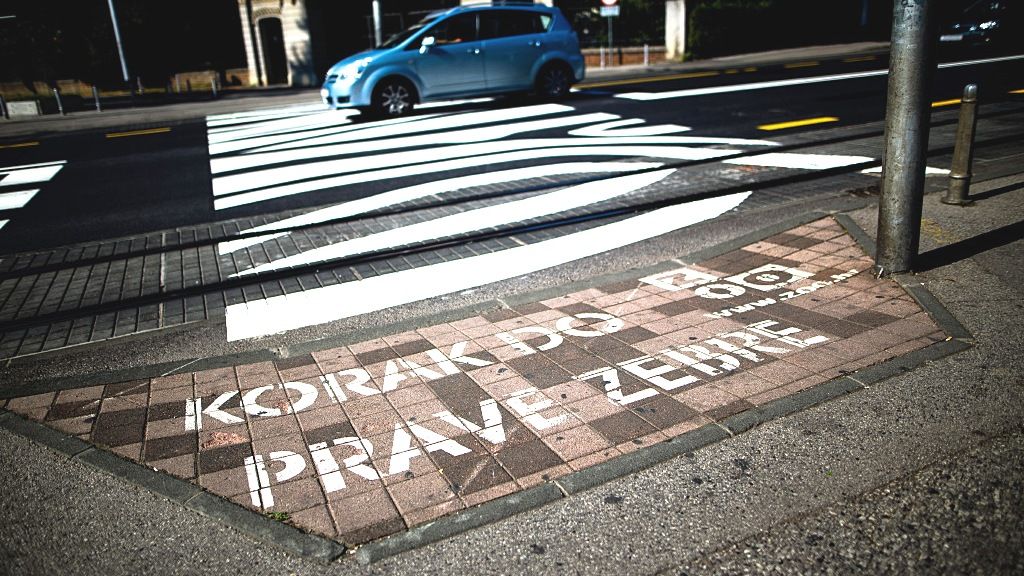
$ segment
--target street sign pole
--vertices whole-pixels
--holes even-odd
[[[117,48],[124,82],[130,86],[130,78],[122,45],[122,42],[117,19],[113,2],[113,0],[108,0],[108,5],[112,23]]]
[[[381,9],[379,0],[372,0],[372,13],[374,25],[374,47],[379,47],[382,43],[382,32]]]
[[[620,8],[617,4],[618,0],[601,0],[600,14],[607,18],[609,64],[614,63],[613,48],[614,41],[613,38],[613,17],[618,16]]]
[[[919,248],[920,232],[930,115],[927,92],[930,70],[934,65],[931,58],[934,41],[931,32],[929,7],[935,3],[928,0],[895,0],[884,142],[885,148],[879,209],[875,272],[879,277],[910,271]]]
[[[608,32],[608,36],[609,54],[610,58],[615,58],[612,56],[613,52],[613,17],[608,15],[607,20]]]

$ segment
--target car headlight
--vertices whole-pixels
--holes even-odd
[[[343,67],[338,74],[341,79],[356,79],[360,77],[372,59],[368,57],[353,62]]]

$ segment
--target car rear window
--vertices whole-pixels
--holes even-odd
[[[480,35],[481,39],[496,38],[541,33],[546,31],[550,25],[552,20],[550,15],[541,13],[518,10],[491,10],[480,13]]]

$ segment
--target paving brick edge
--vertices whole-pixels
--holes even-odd
[[[828,212],[813,211],[740,236],[731,240],[672,259],[651,265],[602,275],[566,284],[518,294],[499,300],[491,300],[383,325],[371,326],[339,335],[274,349],[255,350],[205,358],[186,359],[143,366],[78,375],[74,378],[60,377],[37,380],[18,386],[0,385],[0,400],[43,393],[164,376],[186,371],[199,371],[249,363],[280,360],[295,356],[390,335],[424,326],[459,320],[493,310],[544,300],[595,286],[656,274],[678,267],[681,263],[690,264],[710,259],[795,227],[832,215]],[[102,346],[107,343],[101,342],[92,345]]]
[[[168,499],[190,510],[211,518],[263,542],[272,544],[286,551],[305,557],[330,562],[344,555],[346,547],[336,541],[312,534],[244,508],[209,492],[192,483],[155,470],[94,446],[76,437],[53,429],[6,410],[0,410],[0,428],[26,438],[67,457]]]
[[[930,362],[971,348],[971,335],[922,284],[907,275],[893,277],[946,332],[950,339],[786,396],[672,438],[527,489],[357,547],[353,554],[360,564],[369,564],[549,504],[725,440],[758,426],[857,391]],[[331,562],[343,557],[348,550],[343,544],[276,521],[210,493],[193,484],[100,449],[76,437],[55,430],[5,410],[0,410],[0,427],[27,438],[105,472],[160,495],[254,537],[267,541],[302,557]],[[718,245],[645,269],[622,272],[516,297],[512,303],[529,302],[560,293],[643,273],[663,271],[681,262],[706,260],[808,222],[832,215],[869,255],[874,253],[874,241],[847,215],[815,212],[756,231]],[[419,325],[437,316],[451,317],[460,313],[480,313],[480,305],[369,330],[377,335],[413,324]],[[310,344],[324,344],[324,339]]]

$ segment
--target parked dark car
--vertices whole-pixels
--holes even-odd
[[[959,46],[973,48],[985,47],[998,48],[1019,48],[1023,46],[1022,37],[1024,33],[1024,0],[977,0],[969,5],[955,17],[943,25],[939,39],[943,47],[954,47]]]

